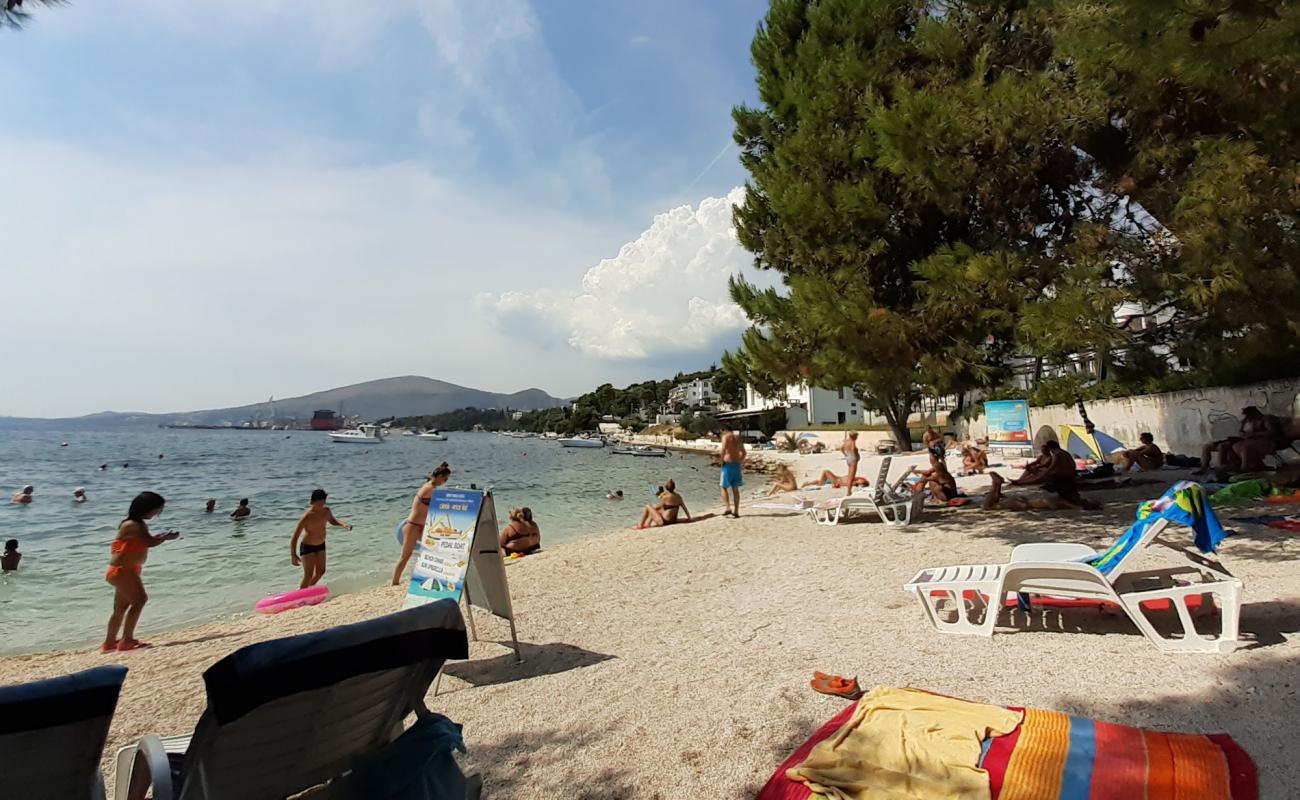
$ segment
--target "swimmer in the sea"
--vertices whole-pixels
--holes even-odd
[[[605,499],[609,500],[617,501],[622,500],[624,496],[623,491],[621,489],[608,492]]]
[[[17,539],[10,539],[5,542],[3,555],[0,555],[0,571],[8,572],[17,571],[19,563],[22,558],[22,554],[18,551],[19,543]]]
[[[211,498],[206,501],[205,506],[205,513],[211,513],[215,510],[217,501]]]
[[[32,503],[33,499],[34,487],[31,485],[27,485],[11,496],[11,504],[27,505]]]
[[[88,498],[86,494],[86,489],[79,487],[73,491],[73,502],[78,504],[86,502]]]
[[[236,520],[245,518],[251,514],[251,510],[248,498],[244,498],[239,501],[237,508],[228,515]]]

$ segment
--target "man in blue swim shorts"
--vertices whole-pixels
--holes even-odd
[[[743,483],[742,466],[746,456],[746,449],[737,431],[725,431],[722,437],[721,444],[722,463],[720,483],[722,500],[724,505],[724,516],[739,517],[740,489]],[[730,489],[730,499],[727,493]]]

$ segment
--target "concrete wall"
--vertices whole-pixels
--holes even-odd
[[[1108,433],[1127,445],[1136,446],[1140,432],[1151,431],[1157,444],[1169,452],[1198,455],[1203,443],[1237,433],[1240,423],[1240,410],[1246,406],[1257,405],[1264,413],[1289,418],[1300,417],[1300,377],[1255,384],[1221,387],[1084,402],[1088,415],[1098,430]],[[1056,405],[1030,408],[1031,429],[1036,435],[1044,425],[1056,429],[1063,424],[1082,424],[1076,406]],[[982,415],[958,430],[961,437],[983,437],[988,430]]]

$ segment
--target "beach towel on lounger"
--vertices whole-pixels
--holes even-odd
[[[1145,528],[1162,518],[1193,529],[1195,546],[1204,554],[1214,553],[1226,534],[1209,503],[1204,489],[1197,483],[1190,481],[1179,481],[1172,486],[1159,498],[1141,503],[1137,510],[1137,519],[1109,550],[1089,562],[1105,575],[1141,540]]]
[[[987,796],[994,800],[1052,800],[1138,798],[1149,800],[1179,800],[1184,797],[1205,800],[1259,800],[1256,770],[1251,758],[1229,736],[1167,733],[1129,727],[1044,710],[1010,708],[1024,713],[1023,722],[1010,734],[986,740],[975,764],[988,774]],[[802,764],[816,747],[836,735],[855,714],[858,706],[850,705],[820,728],[779,767],[759,793],[755,800],[809,800],[814,796],[808,785],[790,778],[790,769]]]

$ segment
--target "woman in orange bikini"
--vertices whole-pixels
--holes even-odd
[[[428,477],[413,499],[411,509],[407,519],[402,525],[402,535],[403,541],[402,554],[393,574],[392,585],[398,585],[410,558],[419,543],[428,515],[429,506],[433,492],[447,481],[452,471],[446,461],[442,462]]]
[[[101,648],[102,652],[134,650],[148,645],[134,638],[135,628],[148,596],[142,584],[141,574],[149,549],[167,541],[179,538],[180,533],[170,530],[158,535],[150,534],[146,521],[155,517],[163,510],[165,499],[157,493],[146,491],[136,496],[130,504],[127,517],[119,525],[117,537],[112,543],[110,563],[104,579],[115,588],[114,608],[108,623],[106,639]],[[118,638],[119,627],[123,638]]]

